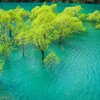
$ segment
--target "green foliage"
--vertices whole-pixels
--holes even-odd
[[[10,54],[13,48],[12,44],[9,38],[8,38],[5,34],[3,39],[1,39],[0,44],[0,57],[1,55],[4,59],[6,61]],[[5,40],[4,41],[4,39],[5,39]]]
[[[78,16],[81,21],[85,21],[87,17],[87,14],[82,13],[78,15]]]
[[[14,10],[16,14],[17,15],[22,18],[24,19],[24,18],[29,16],[30,14],[30,12],[29,11],[25,11],[25,9],[20,7],[21,6],[17,6],[15,10],[14,8]]]
[[[54,64],[59,64],[60,63],[60,59],[58,58],[54,52],[50,52],[52,53],[48,54],[44,60],[45,65],[46,65],[47,67],[48,65],[51,70]]]
[[[7,27],[10,17],[7,13],[7,12],[1,9],[0,10],[0,36],[3,34],[5,34]]]
[[[26,46],[27,48],[28,43],[30,43],[30,34],[29,36],[30,30],[30,26],[22,23],[19,23],[16,28],[15,33],[16,37],[15,38],[15,44],[19,47],[20,53],[21,51],[24,57],[24,53]],[[17,34],[16,35],[16,33],[17,33]]]
[[[62,14],[58,14],[55,19],[54,22],[53,21],[55,27],[54,32],[55,33],[57,38],[59,38],[59,44],[61,45],[62,38],[68,36],[70,34],[74,33],[78,33],[82,31],[85,31],[85,27],[84,29],[82,22],[80,21],[79,20],[77,17],[73,17],[73,16],[66,15],[66,13],[60,13]]]
[[[9,35],[11,38],[11,33],[14,28],[14,27],[18,22],[22,21],[22,18],[14,11],[16,10],[10,10],[8,11],[7,12],[7,13],[9,17],[8,23],[7,26],[9,31]]]
[[[4,62],[1,60],[0,61],[0,75],[1,77],[1,73],[3,69]]]
[[[33,26],[32,30],[33,42],[35,46],[41,50],[42,54],[42,61],[44,59],[43,54],[44,56],[44,53],[48,46],[52,41],[54,39],[54,35],[52,31],[54,27],[53,27],[52,23],[55,18],[55,15],[52,10],[52,7],[47,6],[43,5],[40,9],[41,10],[37,12],[40,12],[44,10],[44,12],[38,14],[37,16],[33,21]],[[46,9],[48,10],[45,10]]]
[[[97,24],[96,27],[96,28],[100,29],[100,12],[97,10],[92,13],[89,13],[87,17],[87,20],[93,22]]]
[[[98,24],[97,26],[96,24],[96,28],[100,29],[100,24]]]
[[[51,12],[55,11],[54,10],[57,6],[58,5],[54,4],[50,6],[46,5],[46,3],[44,3],[41,7],[37,6],[31,10],[30,18],[32,19],[36,18],[39,14]]]
[[[79,13],[83,10],[81,6],[80,5],[78,6],[70,7],[66,7],[63,12],[64,13],[66,13],[66,15],[73,16],[77,17]]]
[[[91,13],[88,14],[87,20],[89,21],[96,22],[94,23],[100,22],[100,13],[97,9],[95,12]]]
[[[100,12],[98,11],[94,11],[96,12],[87,15],[82,13],[81,14],[82,8],[81,6],[69,7],[65,8],[63,12],[59,13],[58,12],[56,8],[57,8],[57,5],[54,4],[50,6],[46,5],[46,3],[44,3],[41,7],[37,6],[30,11],[32,12],[26,11],[20,7],[19,6],[15,9],[7,11],[0,9],[0,55],[6,60],[9,56],[10,55],[13,48],[12,44],[12,40],[14,45],[14,46],[18,47],[18,48],[22,53],[24,57],[24,53],[27,46],[32,43],[40,50],[42,54],[42,58],[43,62],[51,68],[52,68],[53,64],[56,64],[60,62],[59,58],[56,56],[54,52],[52,52],[48,55],[47,55],[45,60],[44,58],[44,54],[48,47],[52,42],[53,40],[58,39],[59,39],[59,44],[63,43],[62,42],[62,39],[67,36],[74,33],[78,33],[82,32],[86,30],[83,26],[82,20],[87,20],[98,23],[96,27],[96,28],[100,28]],[[7,35],[9,30],[10,34],[12,32],[13,37],[10,40]]]
[[[59,38],[61,44],[61,42],[62,38],[67,36],[68,34],[77,33],[81,31],[82,31],[86,30],[84,29],[81,21],[79,21],[78,16],[78,15],[81,11],[82,10],[81,6],[69,7],[65,8],[65,9],[62,13],[58,13],[57,8],[56,10],[57,6],[58,5],[54,4],[50,6],[46,5],[46,3],[45,3],[40,7],[38,6],[32,9],[31,14],[29,11],[25,11],[22,7],[21,9],[20,6],[17,6],[17,8],[12,10],[6,11],[0,9],[0,29],[1,39],[3,39],[3,43],[1,44],[1,48],[2,46],[3,45],[9,48],[6,49],[8,49],[7,52],[10,51],[9,43],[7,44],[5,41],[6,35],[8,30],[9,32],[9,36],[11,36],[11,32],[13,32],[13,38],[14,36],[13,42],[14,42],[13,44],[17,45],[17,46],[23,54],[24,57],[24,53],[25,49],[29,43],[33,42],[34,45],[41,51],[42,55],[42,61],[44,58],[44,53],[45,51],[48,47],[51,42],[52,44],[52,41]],[[7,55],[9,54],[11,53],[7,53]],[[9,56],[5,57],[6,58]],[[6,45],[4,44],[6,43]]]

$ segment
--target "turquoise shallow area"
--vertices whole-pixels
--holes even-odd
[[[27,48],[25,57],[23,58],[21,53],[17,51],[13,51],[11,55],[8,60],[10,60],[5,64],[4,69],[5,71],[0,78],[0,100],[100,100],[100,30],[96,29],[93,23],[84,22],[84,26],[87,28],[87,32],[86,32],[79,34],[74,34],[72,35],[68,38],[63,40],[63,45],[61,48],[58,44],[58,41],[54,41],[49,47],[49,49],[54,51],[59,58],[61,59],[61,63],[57,65],[56,64],[51,71],[49,68],[44,68],[41,62],[41,52],[34,47],[31,46]],[[15,8],[18,4],[19,5],[27,10],[30,10],[37,5],[41,6],[43,4],[41,3],[0,3],[0,7],[3,9],[7,10]],[[83,9],[84,8],[83,12],[88,13],[92,12],[96,10],[100,10],[100,5],[90,5],[82,4]],[[79,4],[74,4],[58,3],[58,10],[61,12],[65,7],[70,6],[78,5]],[[48,3],[49,5],[52,3]]]

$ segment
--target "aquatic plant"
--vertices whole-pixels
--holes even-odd
[[[51,70],[54,64],[59,64],[60,63],[60,59],[58,58],[54,52],[49,52],[51,53],[47,55],[43,62],[44,62],[45,66],[49,66],[49,67]]]

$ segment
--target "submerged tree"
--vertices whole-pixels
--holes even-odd
[[[59,44],[60,46],[62,42],[62,38],[67,36],[72,33],[78,33],[83,31],[86,29],[83,27],[83,23],[80,21],[79,20],[77,17],[73,17],[68,15],[65,14],[67,13],[60,13],[62,14],[58,14],[53,23],[54,23],[55,29],[54,28],[54,33],[55,33],[57,38],[59,38]]]
[[[7,12],[1,9],[0,10],[0,36],[5,35],[7,30],[7,26],[10,18],[10,16],[6,13]],[[4,40],[5,40],[5,39],[4,38]]]
[[[87,16],[87,14],[82,13],[83,8],[79,5],[78,6],[70,7],[66,7],[63,12],[64,13],[65,13],[70,16],[76,17],[83,21],[86,20]]]
[[[4,62],[5,61],[0,60],[0,77],[3,69],[4,63]]]
[[[51,70],[54,64],[59,64],[60,63],[60,59],[58,58],[54,52],[51,52],[51,53],[47,55],[43,62],[44,62],[47,67],[48,65]]]
[[[92,22],[96,23],[96,28],[100,29],[100,12],[97,10],[92,13],[89,13],[87,17],[87,20]]]
[[[25,50],[28,44],[29,42],[30,44],[30,33],[29,35],[30,31],[30,26],[24,23],[23,25],[23,23],[19,23],[16,28],[15,32],[14,36],[15,34],[15,39],[14,37],[15,41],[15,46],[16,44],[19,48],[20,52],[22,52],[23,56],[25,55]]]
[[[31,12],[24,10],[26,9],[19,7],[21,6],[17,6],[15,10],[14,8],[15,13],[19,16],[24,20],[25,20],[29,17],[30,13]]]
[[[54,4],[50,6],[46,5],[46,3],[44,3],[41,7],[37,6],[31,10],[30,18],[33,19],[37,18],[38,15],[43,13],[44,11],[45,13],[48,12],[46,13],[51,12],[55,12],[56,10],[57,5],[55,4]],[[43,17],[43,16],[42,15],[42,17]]]
[[[96,24],[96,28],[100,29],[100,24],[98,24],[97,26]]]
[[[11,37],[12,30],[14,29],[14,28],[18,23],[23,21],[26,20],[27,17],[28,19],[29,13],[30,15],[29,11],[25,11],[22,7],[21,9],[20,6],[17,6],[16,9],[12,10],[10,10],[6,11],[6,13],[9,17],[8,24],[7,25],[9,32],[9,36]]]
[[[16,10],[8,10],[6,14],[9,16],[8,24],[7,25],[9,31],[9,35],[11,38],[11,35],[12,31],[18,22],[22,21],[22,18],[14,11]]]
[[[1,59],[0,62],[0,77],[3,69],[3,67],[4,63]]]
[[[0,45],[0,56],[4,58],[5,62],[6,61],[10,54],[13,48],[12,44],[9,38],[8,39],[6,35],[5,37],[5,41],[3,40],[0,41],[1,42]]]
[[[100,22],[100,13],[97,9],[95,12],[91,13],[88,14],[87,20],[90,21],[97,23]]]
[[[87,15],[88,14],[80,13],[82,14],[78,14],[78,18],[82,21],[86,21]]]
[[[49,10],[51,11],[43,12],[37,16],[38,17],[34,20],[33,21],[33,27],[32,31],[33,37],[33,42],[35,46],[39,49],[40,49],[40,50],[42,54],[42,60],[44,60],[44,53],[48,46],[52,41],[54,39],[54,35],[52,31],[54,27],[53,28],[52,23],[55,17],[55,13],[54,15],[53,11]]]
[[[77,17],[78,17],[78,15],[83,9],[80,5],[78,6],[70,7],[66,7],[63,12],[64,13],[66,13],[66,15]]]

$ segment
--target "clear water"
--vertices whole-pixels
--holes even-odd
[[[59,48],[58,41],[53,42],[49,47],[49,49],[52,49],[61,60],[60,64],[54,66],[52,70],[48,68],[44,68],[41,62],[41,52],[33,47],[31,47],[27,48],[25,58],[23,58],[21,53],[17,51],[13,51],[10,57],[9,58],[9,62],[6,63],[4,67],[5,72],[4,72],[0,78],[0,100],[100,100],[100,30],[99,30],[95,28],[93,23],[86,23],[85,21],[84,25],[87,29],[87,32],[79,34],[74,34],[72,35],[68,38],[63,40],[63,46]],[[39,3],[18,3],[20,4],[14,3],[0,3],[0,7],[3,9],[7,10],[15,8],[18,4],[19,5],[27,10],[30,10],[37,5],[41,6],[43,4]],[[84,8],[83,12],[87,13],[92,12],[96,10],[100,10],[100,5],[89,5],[83,4],[82,7]],[[58,10],[61,12],[65,7],[70,6],[79,5],[77,4],[71,4],[59,3],[58,6]],[[48,3],[49,5],[52,3]]]

